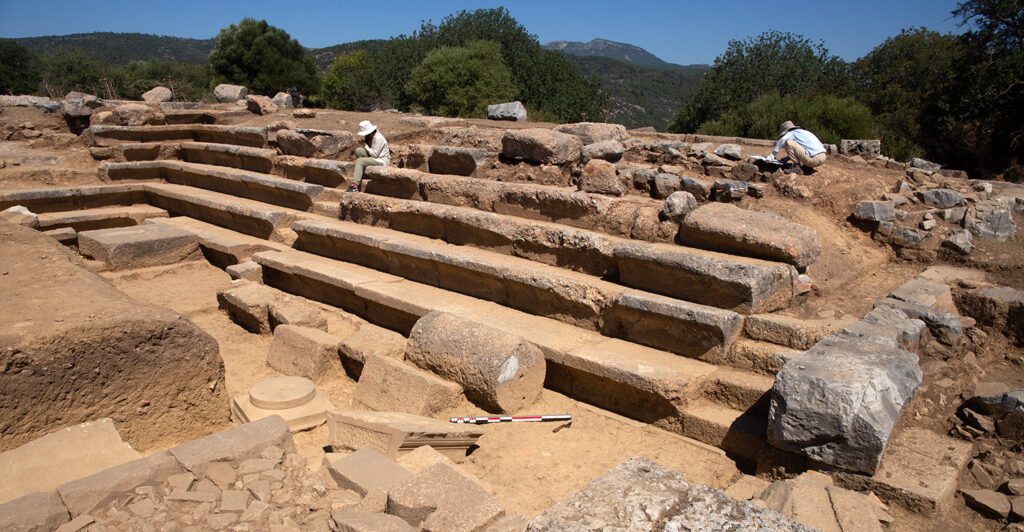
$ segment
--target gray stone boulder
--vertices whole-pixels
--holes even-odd
[[[624,146],[618,141],[612,140],[609,140],[586,145],[582,148],[582,157],[583,161],[588,161],[592,159],[600,159],[613,162],[620,160],[624,153]]]
[[[114,107],[111,112],[114,122],[119,125],[130,126],[153,125],[161,125],[165,124],[165,114],[158,106],[139,103],[128,103]]]
[[[735,161],[741,160],[743,156],[741,147],[736,144],[723,144],[714,150],[714,155]]]
[[[215,87],[214,94],[217,101],[223,103],[233,103],[245,99],[248,95],[248,90],[243,86],[228,84],[220,84]]]
[[[880,155],[880,140],[854,139],[840,139],[839,152],[844,155],[850,156],[873,157]]]
[[[907,163],[909,167],[924,170],[930,172],[937,172],[941,169],[941,165],[919,158],[913,158]]]
[[[900,309],[890,306],[881,306],[875,308],[861,319],[848,325],[843,329],[843,333],[849,336],[860,338],[894,348],[899,347],[912,348],[918,343],[922,334],[926,328],[926,324],[920,319],[911,318]]]
[[[958,229],[953,231],[942,241],[941,246],[945,248],[950,249],[962,255],[968,255],[973,251],[974,247],[970,231],[962,229]]]
[[[527,530],[531,532],[582,531],[600,530],[645,532],[707,530],[723,531],[764,530],[810,532],[811,528],[786,519],[776,512],[762,509],[752,502],[736,500],[718,490],[701,485],[689,485],[682,474],[642,457],[633,457],[590,482],[578,491],[547,509],[544,513],[532,520]]]
[[[677,241],[686,245],[752,257],[785,262],[804,269],[815,262],[821,253],[821,245],[816,230],[789,220],[769,211],[754,211],[723,203],[709,203],[699,207],[686,217],[680,228]]]
[[[280,108],[289,108],[294,107],[293,103],[293,99],[291,95],[287,93],[283,92],[278,92],[272,99],[273,103]]]
[[[283,154],[305,157],[312,157],[316,152],[316,146],[303,134],[291,129],[281,129],[276,132],[276,140]]]
[[[157,86],[141,95],[143,101],[147,103],[159,103],[171,101],[173,95],[171,90],[169,88],[161,86]]]
[[[750,188],[748,182],[720,179],[714,181],[713,189],[715,201],[724,202],[738,201],[747,195]]]
[[[895,204],[891,201],[860,201],[855,207],[852,216],[857,220],[878,222],[895,220]]]
[[[435,146],[430,152],[428,159],[429,172],[436,174],[445,174],[471,176],[479,169],[497,160],[495,154],[484,149],[447,146]]]
[[[712,194],[714,183],[709,180],[698,178],[682,176],[680,182],[682,189],[692,194],[700,201],[705,201],[709,200]]]
[[[467,398],[485,410],[498,413],[514,412],[533,403],[540,394],[546,373],[544,354],[538,347],[524,339],[460,317],[435,310],[417,321],[410,334],[406,352],[406,360],[419,367],[462,386]]]
[[[78,118],[90,116],[94,110],[103,106],[104,104],[102,100],[95,96],[83,93],[73,91],[66,94],[61,104],[61,112],[65,117]]]
[[[651,196],[656,199],[664,199],[681,188],[681,181],[680,177],[673,174],[661,173],[656,175],[651,185]]]
[[[617,124],[584,122],[579,123],[565,124],[555,127],[555,131],[566,134],[572,135],[577,137],[582,141],[583,145],[587,145],[610,140],[619,141],[624,141],[630,137],[624,126]]]
[[[876,303],[874,307],[887,306],[899,310],[909,318],[923,321],[935,336],[948,345],[952,345],[964,333],[959,315],[938,311],[931,307],[893,298],[886,298]]]
[[[527,121],[527,110],[520,101],[497,104],[488,106],[487,111],[487,119],[494,120]]]
[[[777,374],[769,413],[768,440],[774,446],[806,456],[816,461],[843,469],[870,474],[876,470],[901,409],[912,397],[922,380],[917,354],[846,335],[833,335],[822,340],[809,350],[789,360]]]
[[[661,211],[661,217],[665,219],[680,222],[691,212],[697,208],[697,201],[691,193],[684,191],[677,191],[670,194],[666,200]]]
[[[949,189],[933,189],[924,191],[917,191],[916,194],[923,204],[938,207],[944,209],[953,207],[965,204],[965,200],[960,192]]]
[[[274,113],[278,111],[278,106],[274,103],[272,99],[266,96],[256,95],[249,95],[245,97],[247,109],[254,114],[262,115],[266,115]]]
[[[317,157],[330,158],[334,158],[347,149],[356,144],[351,135],[340,135],[322,134],[313,136],[309,140],[315,148]]]
[[[626,189],[624,184],[617,175],[615,167],[612,163],[599,159],[591,159],[584,167],[580,178],[578,187],[580,191],[615,196],[620,196],[624,194]]]
[[[1017,228],[1009,208],[998,202],[985,201],[977,204],[969,208],[964,219],[964,228],[976,237],[985,240],[1005,241],[1013,238],[1016,233]]]
[[[537,128],[533,129],[507,130],[502,137],[502,156],[513,159],[522,159],[532,163],[557,165],[573,162],[580,158],[583,143],[575,136],[547,129]]]
[[[930,235],[925,231],[900,225],[895,225],[890,236],[890,243],[898,247],[911,248],[920,248],[925,239]]]

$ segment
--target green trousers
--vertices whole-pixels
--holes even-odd
[[[358,188],[363,178],[364,168],[368,166],[382,166],[382,164],[370,156],[366,149],[364,147],[360,147],[355,150],[356,159],[353,174],[353,182]]]

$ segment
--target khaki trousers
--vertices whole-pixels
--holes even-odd
[[[784,143],[784,147],[788,155],[802,165],[814,168],[823,164],[826,160],[826,153],[824,152],[818,154],[813,157],[808,157],[806,150],[797,142],[793,139],[789,139]]]

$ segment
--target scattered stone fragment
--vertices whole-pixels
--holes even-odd
[[[358,450],[348,455],[340,455],[336,453],[328,453],[324,459],[324,465],[332,477],[342,489],[349,489],[365,496],[370,490],[375,488],[387,491],[394,485],[412,476],[410,472],[371,447],[362,447]]]
[[[853,214],[854,219],[878,222],[895,220],[895,204],[890,201],[860,201],[855,207]]]
[[[468,531],[481,529],[504,514],[500,501],[494,496],[445,464],[436,465],[393,486],[388,495],[387,509],[389,514],[398,516],[414,527],[420,527],[424,530],[463,530]]]
[[[914,157],[907,163],[909,167],[914,168],[925,170],[929,172],[937,172],[942,169],[940,164],[934,163],[928,161],[920,158]]]
[[[956,229],[951,232],[946,239],[942,241],[941,246],[952,250],[962,255],[968,255],[973,251],[974,247],[970,231],[962,229]]]
[[[684,191],[676,191],[669,195],[664,204],[660,215],[665,219],[680,222],[691,212],[697,208],[697,201],[691,193]]]
[[[714,197],[716,201],[723,202],[737,201],[747,195],[749,187],[748,182],[719,179],[714,181]]]
[[[734,161],[738,161],[742,159],[742,148],[736,144],[722,144],[712,152],[717,156],[726,158]]]
[[[275,113],[279,110],[270,97],[259,95],[248,95],[244,97],[248,111],[258,115],[267,115]]]
[[[222,492],[220,506],[220,512],[242,512],[246,510],[249,496],[246,490],[226,490]]]
[[[37,215],[33,213],[23,206],[17,205],[0,211],[0,218],[14,224],[26,226],[34,229],[39,227],[39,220]]]
[[[1007,489],[1010,494],[1015,495],[1024,495],[1024,478],[1017,478],[1007,481]]]
[[[205,475],[221,489],[228,489],[235,481],[237,477],[234,469],[231,464],[224,462],[213,462],[205,469]]]
[[[969,489],[960,491],[967,505],[987,517],[1004,519],[1008,517],[1011,509],[1011,505],[1007,496],[1001,493],[989,490],[977,489]]]
[[[406,523],[402,518],[382,513],[374,513],[354,508],[350,508],[332,513],[332,517],[341,532],[413,532],[417,530]]]
[[[964,227],[975,236],[984,240],[1004,241],[1013,238],[1016,233],[1017,229],[1009,208],[997,202],[982,202],[969,207],[964,219]]]

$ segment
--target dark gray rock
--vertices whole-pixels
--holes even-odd
[[[934,189],[923,191],[917,191],[916,195],[924,204],[945,209],[965,204],[966,203],[961,193],[957,191],[949,189]]]
[[[895,204],[890,201],[861,201],[855,206],[853,217],[858,220],[879,222],[884,221],[891,221],[895,220]]]
[[[708,180],[684,176],[679,178],[682,189],[694,195],[694,197],[700,201],[707,201],[711,196],[714,187],[714,183]]]
[[[853,337],[861,338],[894,348],[901,346],[906,347],[914,346],[919,340],[927,325],[922,320],[909,317],[899,309],[889,306],[880,306],[875,308],[861,319],[848,325],[843,329],[843,333]]]
[[[704,486],[690,486],[681,474],[642,457],[634,457],[587,484],[577,492],[552,506],[541,515],[532,520],[527,530],[534,532],[609,530],[650,531],[671,531],[676,532],[701,530],[732,531],[748,530],[811,531],[809,527],[786,519],[776,512],[762,509],[750,502],[736,500],[717,490]]]
[[[839,151],[841,154],[851,156],[858,155],[866,158],[880,155],[880,140],[854,139],[840,139]]]
[[[681,178],[672,174],[662,173],[657,175],[652,184],[651,196],[657,199],[664,199],[681,188]]]
[[[685,152],[689,147],[688,143],[677,141],[657,141],[651,143],[649,146],[650,151],[667,154],[670,150],[674,150],[678,152]]]
[[[875,308],[886,306],[897,309],[904,313],[907,317],[923,321],[935,336],[950,346],[963,335],[963,330],[959,316],[955,314],[939,312],[930,307],[893,298],[886,298],[875,304]]]
[[[960,206],[942,210],[938,212],[939,217],[949,223],[958,224],[962,222],[967,212],[967,207]]]
[[[919,158],[913,158],[907,163],[909,167],[921,169],[930,172],[936,172],[941,170],[941,165]]]
[[[582,160],[585,162],[591,159],[600,159],[613,162],[620,160],[625,152],[622,143],[615,140],[607,140],[591,144],[585,145],[582,150]]]
[[[713,189],[715,201],[725,202],[736,201],[747,195],[749,186],[747,182],[720,179],[714,181]]]
[[[909,302],[928,307],[935,307],[941,299],[945,298],[950,292],[949,287],[941,282],[920,278],[912,278],[902,284],[891,292],[889,297],[904,301]]]
[[[705,153],[702,159],[703,166],[729,166],[732,164],[724,158],[714,154],[710,153]]]
[[[431,149],[428,161],[429,172],[436,174],[445,174],[471,176],[479,169],[496,160],[497,155],[484,149],[449,146],[436,146]]]
[[[999,435],[1006,438],[1019,440],[1024,437],[1024,389],[1018,389],[1004,393],[988,396],[979,396],[971,399],[966,403],[984,414],[992,417],[995,422]]]
[[[981,202],[969,208],[964,219],[964,227],[975,236],[984,240],[1006,241],[1014,237],[1017,229],[1009,208],[997,202]]]
[[[987,517],[1003,519],[1008,517],[1011,509],[1011,505],[1008,497],[1004,494],[989,490],[971,489],[973,490],[961,490],[961,493],[967,505]]]
[[[844,469],[871,474],[875,472],[901,409],[911,398],[923,379],[916,354],[862,339],[841,335],[833,335],[822,340],[809,350],[789,360],[776,376],[769,416],[768,440],[774,446],[804,455],[820,462]]]
[[[697,201],[691,193],[684,191],[676,191],[669,195],[664,204],[662,209],[661,214],[664,219],[680,222],[691,212],[697,207]]]
[[[731,176],[736,180],[749,182],[750,181],[754,181],[758,175],[758,168],[756,165],[747,163],[742,163],[734,166],[731,171]]]
[[[487,111],[487,118],[492,120],[527,121],[527,113],[526,109],[520,101],[497,104],[488,106]]]
[[[924,239],[928,237],[929,233],[925,231],[900,225],[896,225],[893,230],[890,236],[890,242],[894,245],[907,248],[919,248]]]
[[[950,249],[962,255],[968,255],[974,250],[971,234],[968,230],[958,229],[951,232],[949,236],[941,243],[942,247]]]
[[[647,192],[651,191],[654,181],[660,173],[650,168],[630,168],[620,173],[632,184],[635,190]]]
[[[743,156],[741,147],[736,144],[721,144],[714,152],[715,155],[731,160],[736,161],[741,160]]]

